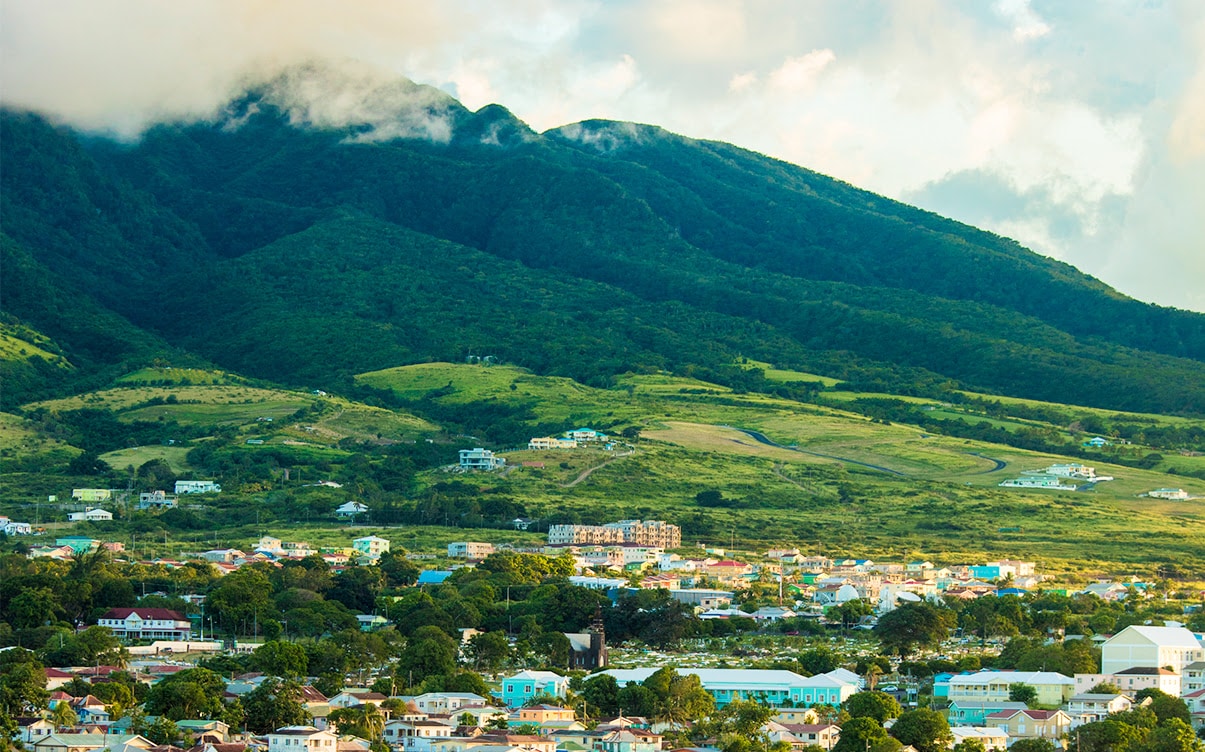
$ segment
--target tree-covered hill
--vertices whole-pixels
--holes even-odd
[[[225,367],[288,383],[350,383],[350,374],[412,362],[489,354],[543,372],[603,385],[624,372],[664,369],[736,384],[745,373],[731,365],[742,356],[843,379],[865,389],[932,394],[956,385],[1009,395],[1130,410],[1205,412],[1205,315],[1134,302],[1067,265],[1034,254],[1010,241],[727,144],[691,140],[648,126],[592,120],[537,135],[500,106],[473,112],[431,90],[387,119],[340,125],[286,108],[266,90],[243,96],[217,122],[158,126],[132,145],[56,128],[31,113],[3,113],[4,311],[50,335],[67,351],[99,348],[98,363],[158,355],[178,347]],[[80,330],[79,314],[15,289],[28,278],[78,303],[97,337]],[[396,95],[411,102],[415,91],[400,83]]]

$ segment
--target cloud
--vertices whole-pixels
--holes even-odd
[[[399,75],[452,93],[472,110],[498,101],[539,131],[594,117],[652,123],[689,136],[724,140],[830,174],[858,185],[1009,233],[1140,298],[1205,310],[1190,280],[1198,274],[1205,194],[1205,4],[1194,0],[1126,0],[1108,4],[1029,0],[966,3],[955,0],[845,0],[835,3],[782,0],[450,0],[434,4],[417,0],[106,0],[6,0],[0,4],[0,91],[6,104],[39,109],[74,125],[132,136],[156,120],[215,117],[227,99],[251,84],[275,81],[298,122],[331,123],[354,118],[369,124],[363,137],[413,134],[438,140],[447,136],[438,105],[385,83]],[[346,93],[327,88],[336,80],[279,81],[280,72],[291,66],[354,60]]]

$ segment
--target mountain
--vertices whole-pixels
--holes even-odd
[[[234,100],[212,122],[164,124],[130,145],[54,126],[33,113],[2,113],[0,192],[5,270],[1,302],[8,316],[53,338],[73,364],[85,355],[95,367],[142,358],[192,359],[284,383],[350,386],[353,373],[416,362],[490,355],[537,371],[602,386],[626,372],[670,371],[757,390],[765,385],[735,363],[745,357],[842,379],[862,389],[934,395],[953,387],[1115,409],[1198,414],[1205,412],[1205,315],[1137,302],[1065,264],[1032,253],[1015,242],[867,192],[808,170],[726,144],[688,139],[651,126],[592,120],[537,134],[499,105],[472,112],[441,92],[404,81],[369,86],[310,69],[294,72]],[[356,97],[316,96],[344,84]],[[23,294],[26,279],[34,279],[46,295]]]

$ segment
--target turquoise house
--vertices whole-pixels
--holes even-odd
[[[543,694],[562,698],[566,696],[569,682],[568,678],[549,671],[524,670],[511,677],[504,679],[502,683],[501,698],[506,705],[511,708],[523,707],[534,697]]]

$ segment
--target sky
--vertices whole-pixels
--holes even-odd
[[[73,126],[133,138],[156,121],[211,118],[235,93],[299,64],[325,60],[375,78],[402,76],[443,89],[472,109],[498,102],[539,131],[594,117],[648,123],[694,138],[721,139],[1014,238],[1040,253],[1063,260],[1140,300],[1205,312],[1205,1],[1192,0],[507,0],[0,0],[0,100],[9,106],[34,108]],[[306,93],[327,112],[362,114],[366,103],[351,101],[371,87],[339,92],[314,88]]]

